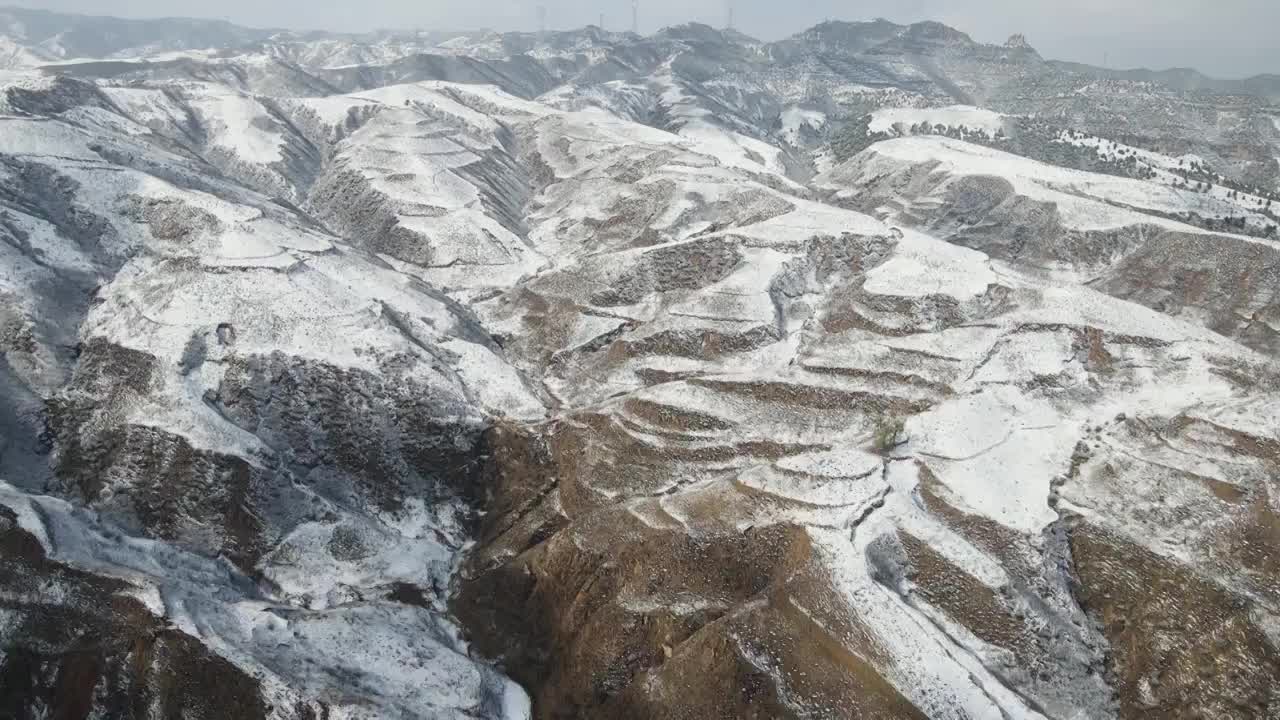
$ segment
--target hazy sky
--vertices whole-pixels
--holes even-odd
[[[827,19],[860,20],[884,17],[901,22],[935,19],[962,29],[981,41],[998,42],[1019,31],[1047,58],[1080,61],[1117,67],[1153,67],[1190,66],[1217,76],[1241,76],[1265,72],[1280,73],[1280,0],[734,0],[736,27],[763,39],[776,39]],[[549,27],[568,28],[596,22],[602,12],[610,29],[629,28],[631,0],[215,0],[0,0],[20,5],[54,10],[139,17],[170,16],[219,17],[254,26],[364,30],[380,27],[422,27],[438,29],[535,29],[537,5],[546,5]],[[730,0],[640,0],[640,28],[647,33],[666,25],[695,20],[723,27]]]

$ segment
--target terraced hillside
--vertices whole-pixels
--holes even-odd
[[[1275,219],[1277,111],[1263,92],[1241,105],[1219,88],[1197,113],[1235,113],[1242,125],[1111,125],[1109,107],[1135,87],[1188,104],[1187,89],[1047,62],[1025,43],[984,46],[943,25],[827,24],[778,44],[691,25],[646,38],[591,30],[545,35],[310,37],[202,25],[160,47],[141,23],[137,41],[74,62],[75,24],[55,47],[30,24],[0,93],[0,717],[379,718],[1266,718],[1280,713],[1280,417]],[[1065,83],[1079,83],[1079,105],[1046,111]]]

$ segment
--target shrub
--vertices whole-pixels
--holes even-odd
[[[882,452],[886,452],[904,443],[906,439],[902,437],[905,427],[905,423],[903,419],[895,417],[882,416],[877,422],[874,436],[875,448]]]

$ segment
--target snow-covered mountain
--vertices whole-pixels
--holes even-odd
[[[261,40],[273,35],[274,31],[245,28],[222,21],[179,18],[140,20],[65,14],[30,8],[0,7],[0,34],[15,42],[38,49],[41,54],[65,59],[82,58],[133,57],[162,52],[234,46]]]
[[[1023,37],[988,46],[942,24],[827,23],[776,44],[693,24],[642,37],[611,32],[300,34],[193,21],[121,21],[4,9],[0,15],[0,399],[0,717],[381,718],[1265,718],[1280,713],[1280,490],[1280,240],[1280,106],[1255,87],[1119,74],[1044,60]]]

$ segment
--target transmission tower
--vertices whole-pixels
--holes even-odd
[[[638,26],[638,10],[639,0],[632,0],[632,32],[639,35]]]
[[[546,29],[547,9],[545,5],[538,5],[536,9],[538,25],[538,32],[540,36],[545,35]]]

